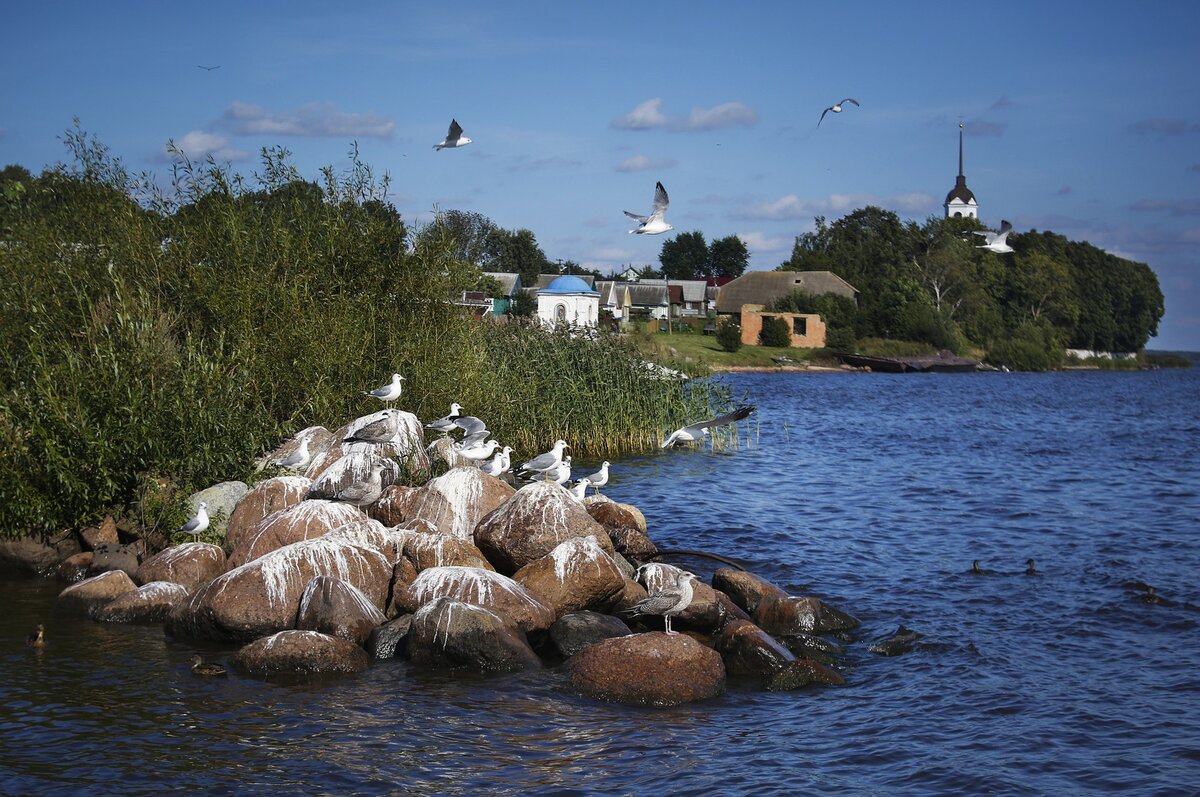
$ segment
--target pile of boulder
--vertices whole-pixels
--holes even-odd
[[[403,656],[415,667],[501,671],[547,668],[565,674],[574,690],[600,699],[647,705],[671,705],[715,697],[732,677],[773,691],[844,681],[834,665],[841,648],[821,635],[851,631],[859,621],[812,596],[793,596],[753,574],[732,568],[717,569],[709,584],[695,582],[691,604],[672,618],[673,634],[663,633],[663,618],[629,612],[652,591],[675,584],[683,573],[675,566],[650,561],[659,554],[640,510],[596,494],[580,502],[558,484],[538,480],[518,488],[471,465],[455,466],[418,487],[399,484],[398,478],[437,457],[438,444],[425,448],[420,424],[400,424],[405,439],[391,442],[384,454],[342,441],[346,431],[310,436],[325,439],[304,475],[267,477],[244,492],[229,511],[222,545],[191,541],[72,583],[58,597],[58,610],[105,622],[162,623],[175,638],[213,641],[240,646],[232,660],[243,671],[257,675],[362,671],[375,659]],[[370,472],[378,455],[397,463],[377,501],[362,507],[323,498],[332,481]]]

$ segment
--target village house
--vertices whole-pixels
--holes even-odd
[[[545,286],[537,291],[537,316],[544,323],[551,326],[563,323],[578,327],[598,327],[600,293],[592,289],[590,281],[575,275],[564,275],[556,277]]]
[[[758,345],[764,316],[781,317],[788,323],[793,347],[819,348],[825,346],[826,326],[818,314],[768,312],[765,308],[787,295],[799,290],[815,295],[836,294],[857,301],[858,290],[832,272],[824,271],[795,272],[791,271],[753,271],[729,282],[719,289],[716,305],[717,319],[728,318],[738,323],[742,331],[742,343],[749,345]]]

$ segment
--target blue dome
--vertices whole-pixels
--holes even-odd
[[[593,293],[596,292],[589,288],[585,281],[576,276],[570,275],[566,275],[555,278],[545,289],[539,292],[546,294]]]

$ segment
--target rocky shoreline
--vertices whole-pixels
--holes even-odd
[[[447,437],[427,447],[419,421],[402,412],[398,433],[384,445],[349,442],[352,430],[306,429],[314,455],[304,475],[269,477],[252,486],[224,484],[205,493],[225,495],[213,529],[222,543],[196,542],[173,545],[149,556],[144,540],[122,545],[116,525],[49,542],[39,548],[10,541],[0,547],[0,555],[72,582],[59,595],[55,611],[101,622],[162,624],[168,635],[183,640],[206,640],[238,647],[231,661],[252,676],[362,671],[375,659],[403,656],[412,666],[487,672],[562,668],[576,691],[603,700],[661,707],[711,698],[723,692],[730,677],[773,691],[845,682],[836,665],[842,646],[821,636],[843,634],[858,627],[858,620],[812,596],[794,596],[750,573],[726,566],[715,571],[709,584],[695,582],[690,603],[671,619],[675,633],[663,633],[663,616],[634,613],[633,605],[680,582],[685,571],[661,562],[640,510],[596,494],[579,501],[560,485],[539,480],[520,487],[456,461]],[[377,500],[363,508],[321,497],[344,482],[360,479],[381,457],[408,470],[449,468],[419,487],[388,483]],[[287,455],[291,441],[264,461]]]

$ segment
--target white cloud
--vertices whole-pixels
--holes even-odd
[[[759,255],[770,253],[790,252],[794,244],[794,237],[786,236],[770,236],[760,231],[753,231],[749,232],[740,232],[736,234],[754,254]]]
[[[773,201],[760,203],[736,210],[731,213],[734,218],[777,221],[808,220],[817,215],[842,214],[868,205],[872,205],[908,214],[924,214],[936,209],[935,199],[930,195],[918,192],[887,197],[880,197],[869,194],[832,194],[823,199],[805,200],[794,194],[790,194]]]
[[[233,148],[227,136],[196,130],[187,133],[173,142],[176,148],[180,151],[192,162],[204,161],[211,155],[215,161],[232,162],[248,160],[250,153]],[[172,157],[165,146],[159,159],[163,161],[170,161]]]
[[[274,112],[259,106],[235,101],[223,113],[220,123],[230,128],[236,135],[287,135],[307,137],[363,137],[390,138],[395,128],[395,122],[372,113],[352,113],[339,111],[332,104],[315,102],[305,104],[292,111]]]
[[[742,102],[729,102],[709,108],[695,107],[685,116],[664,114],[662,110],[662,98],[653,98],[640,104],[628,113],[613,120],[612,126],[620,129],[637,130],[662,129],[679,132],[697,132],[724,129],[739,126],[754,126],[759,120],[758,113]]]
[[[657,158],[653,159],[643,155],[638,155],[625,160],[615,166],[615,170],[619,172],[637,172],[673,168],[677,162],[671,158]]]
[[[653,98],[638,105],[631,112],[613,120],[612,125],[620,129],[643,130],[652,129],[666,126],[668,122],[667,117],[661,112],[662,98]]]

